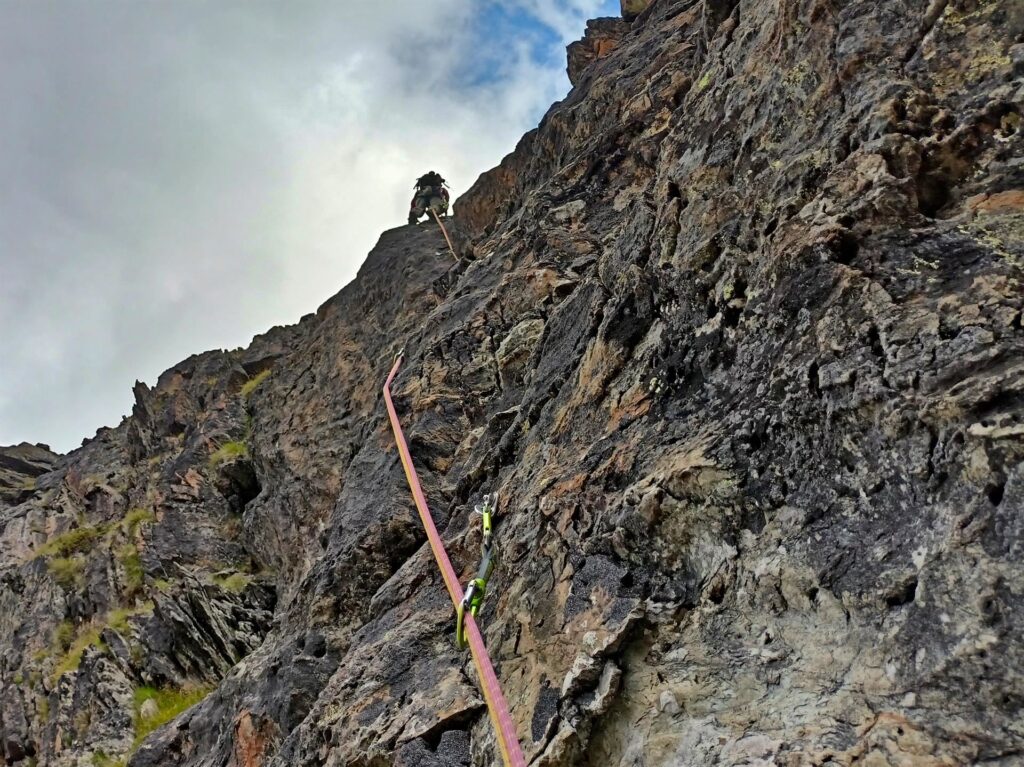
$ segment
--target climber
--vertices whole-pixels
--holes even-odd
[[[465,632],[465,615],[467,611],[476,618],[486,593],[487,582],[493,569],[492,534],[492,515],[493,509],[490,495],[484,495],[482,508],[478,506],[473,511],[482,517],[483,533],[481,545],[481,560],[476,577],[468,583],[462,602],[457,607],[456,636],[457,646],[463,650],[467,645],[467,640]]]
[[[445,180],[435,171],[431,171],[418,179],[415,185],[415,193],[411,204],[408,221],[409,224],[415,224],[430,208],[439,217],[447,215],[450,197],[447,189]]]

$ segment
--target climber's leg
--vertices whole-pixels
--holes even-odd
[[[447,213],[447,207],[443,198],[439,196],[433,196],[430,198],[429,205],[430,209],[439,217],[445,216]]]
[[[413,224],[417,223],[422,216],[426,213],[426,202],[423,196],[418,195],[414,200],[409,214],[408,223]]]

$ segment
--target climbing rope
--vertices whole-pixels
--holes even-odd
[[[451,253],[454,258],[458,261],[458,257],[454,249],[453,245],[446,228],[441,219],[433,208],[432,206],[427,208],[439,226],[445,239]]]
[[[526,763],[523,757],[512,720],[487,650],[473,615],[472,611],[464,611],[464,628],[490,717],[495,730],[499,747],[506,767],[525,767]],[[464,597],[457,575],[453,568],[430,512],[410,454],[406,440],[391,397],[390,387],[402,363],[403,355],[399,353],[383,387],[383,395],[401,460],[409,486],[436,561],[454,606],[458,610],[463,601]]]

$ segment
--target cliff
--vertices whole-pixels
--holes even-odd
[[[1024,266],[1024,8],[995,0],[803,1],[659,0],[631,5],[634,20],[596,23],[572,53],[573,92],[455,205],[456,262],[433,224],[386,231],[353,283],[299,324],[257,337],[248,349],[197,355],[166,371],[152,389],[138,383],[133,415],[65,457],[26,444],[0,453],[0,742],[7,765],[102,765],[423,767],[496,764],[495,745],[471,662],[454,644],[454,618],[410,499],[379,394],[396,352],[406,350],[394,393],[423,482],[456,565],[467,579],[475,569],[480,535],[470,509],[486,493],[498,494],[498,562],[480,621],[527,755],[534,765],[1008,765],[1024,755],[1024,353],[1021,279]]]

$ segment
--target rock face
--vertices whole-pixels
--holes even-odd
[[[633,21],[645,10],[652,4],[653,0],[620,0],[621,11],[623,18],[627,21]]]
[[[619,44],[629,26],[621,19],[604,18],[588,21],[584,39],[568,45],[568,60],[567,73],[571,83],[575,86],[579,84],[580,79],[594,61],[610,55]]]
[[[45,445],[34,445],[23,443],[15,446],[0,447],[0,499],[7,503],[13,503],[24,497],[28,497],[35,487],[37,478],[51,470],[59,457]]]
[[[470,660],[453,645],[454,617],[409,498],[378,393],[397,350],[406,350],[394,393],[425,488],[457,568],[473,573],[480,540],[471,509],[484,493],[498,493],[498,564],[480,621],[529,761],[537,765],[1014,765],[1024,751],[1024,338],[1021,281],[1024,269],[1024,9],[995,1],[655,0],[604,57],[579,62],[578,87],[456,204],[457,264],[432,225],[387,231],[353,283],[295,327],[274,329],[245,350],[198,355],[167,371],[153,389],[137,384],[134,415],[67,456],[33,458],[34,483],[0,499],[0,741],[7,764],[84,764],[272,766],[493,765],[494,741]]]

